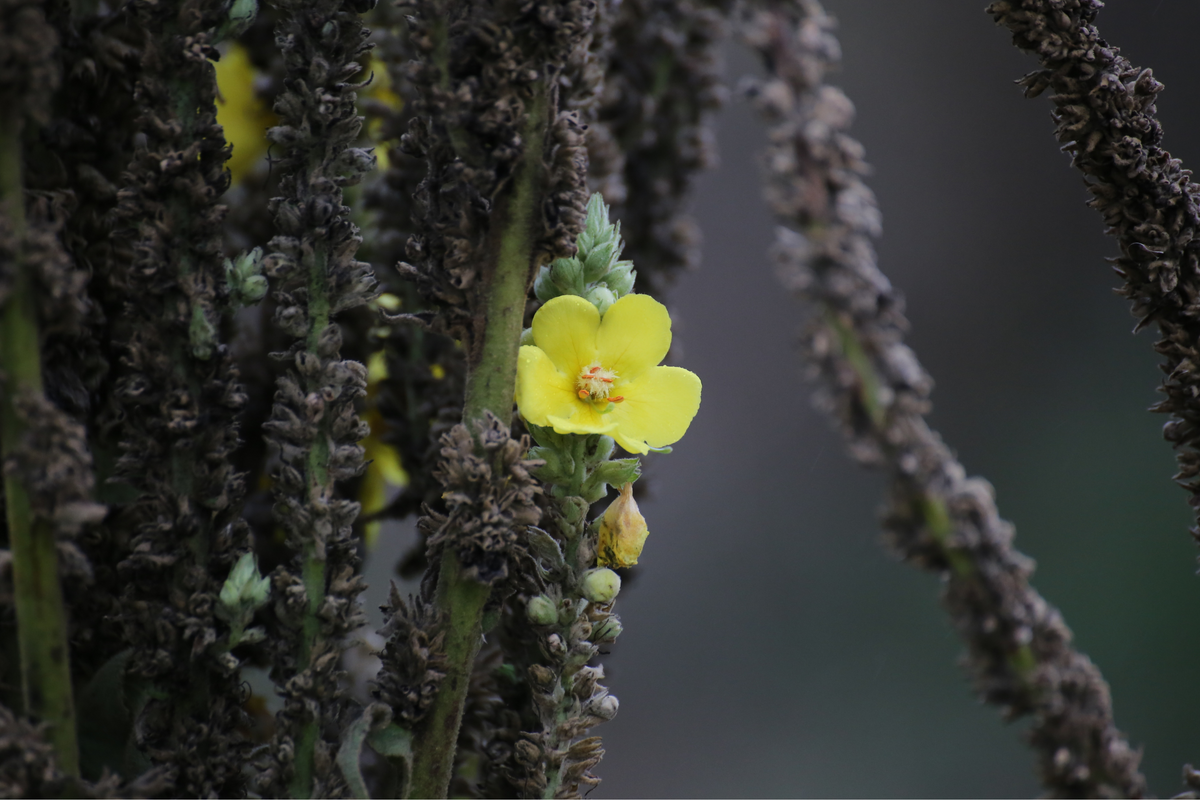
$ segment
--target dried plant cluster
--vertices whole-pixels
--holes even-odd
[[[603,314],[634,287],[656,294],[697,259],[699,236],[683,209],[694,174],[714,159],[707,117],[724,99],[717,50],[731,33],[762,56],[768,75],[746,89],[767,124],[766,195],[781,225],[774,252],[783,283],[816,309],[804,343],[818,395],[859,461],[889,474],[884,530],[902,559],[944,577],[944,604],[966,645],[977,692],[1009,717],[1028,715],[1044,787],[1055,796],[1142,796],[1136,753],[1115,726],[1106,682],[1041,595],[985,480],[970,478],[926,420],[932,381],[906,344],[902,300],[875,263],[880,222],[860,145],[847,135],[854,108],[825,78],[840,58],[830,20],[815,0],[401,0],[374,8],[370,0],[52,2],[0,0],[0,422],[5,520],[0,557],[0,796],[577,796],[595,785],[603,747],[592,729],[618,712],[598,657],[623,631],[614,606],[620,569],[636,562],[647,527],[631,495],[641,462],[614,457],[614,438],[533,425],[513,413],[519,351],[538,351],[527,327],[539,303]],[[1123,250],[1116,267],[1140,322],[1161,327],[1167,439],[1179,447],[1180,480],[1200,508],[1200,408],[1195,397],[1198,187],[1161,146],[1152,73],[1132,66],[1096,32],[1097,0],[1011,0],[988,10],[1042,66],[1022,81],[1031,96],[1052,88],[1057,133]],[[390,591],[376,675],[345,655],[364,622],[362,565],[376,522],[420,514],[421,541],[397,569],[423,577],[416,597]],[[236,46],[248,54],[242,89],[270,109],[268,167],[232,183],[214,66]],[[389,448],[406,475],[384,502],[378,494],[380,448]],[[250,670],[267,676],[271,689],[249,689]],[[596,364],[587,381],[614,381]]]

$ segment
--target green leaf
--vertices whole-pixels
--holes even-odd
[[[348,795],[353,798],[369,798],[369,793],[361,772],[360,763],[362,748],[369,732],[371,720],[369,714],[365,712],[347,728],[336,756],[336,763],[346,779]]]
[[[412,756],[411,742],[412,737],[410,732],[392,723],[392,713],[389,707],[381,703],[373,703],[364,709],[362,715],[348,726],[336,756],[336,762],[346,779],[349,796],[355,798],[369,798],[369,793],[361,771],[361,756],[364,743],[368,744],[378,752],[393,761],[393,765],[401,769],[406,781]],[[407,790],[398,796],[407,796]]]
[[[559,542],[547,532],[539,528],[529,527],[527,535],[528,546],[539,568],[546,574],[552,574],[565,568],[566,564]]]
[[[408,797],[410,793],[410,783],[412,771],[413,757],[412,745],[413,737],[411,732],[394,723],[389,724],[372,732],[368,737],[367,742],[375,751],[388,759],[394,769],[399,775],[399,786],[387,787],[386,797]]]

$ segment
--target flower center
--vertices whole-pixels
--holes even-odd
[[[617,373],[611,370],[606,370],[596,361],[581,370],[576,382],[577,395],[580,399],[594,403],[609,402],[622,402],[624,398],[610,396]]]

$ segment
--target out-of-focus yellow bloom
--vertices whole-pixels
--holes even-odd
[[[520,347],[515,397],[522,417],[537,426],[552,427],[559,434],[608,434],[628,452],[646,454],[650,449],[671,445],[684,435],[698,409],[701,397],[701,380],[687,369],[658,366],[671,344],[670,316],[663,305],[647,295],[629,294],[614,302],[602,316],[592,302],[571,294],[550,299],[534,316],[532,327],[533,344]]]
[[[649,532],[645,521],[632,494],[632,483],[625,483],[621,488],[619,496],[609,505],[601,519],[598,537],[598,564],[603,567],[623,568],[637,564]]]
[[[382,437],[387,427],[374,401],[380,382],[388,376],[384,352],[375,352],[370,358],[368,364],[368,409],[363,418],[370,424],[371,432],[363,443],[366,459],[370,462],[363,477],[359,497],[364,515],[374,514],[384,509],[388,501],[389,489],[406,486],[409,479],[401,464],[398,454],[394,448],[384,443]],[[364,539],[367,547],[372,548],[378,538],[381,524],[378,520],[365,524]]]
[[[247,49],[238,42],[233,42],[215,66],[219,95],[217,103],[217,120],[224,130],[226,141],[234,146],[228,164],[234,184],[242,181],[266,155],[268,144],[265,131],[277,123],[278,119],[258,96],[254,87],[257,72],[250,60]]]
[[[372,143],[376,145],[375,153],[377,161],[377,169],[386,170],[390,163],[388,155],[389,142],[382,141],[383,120],[380,116],[369,114],[369,102],[378,103],[393,111],[399,111],[403,105],[403,99],[394,91],[389,74],[383,64],[372,57],[366,64],[368,74],[359,76],[358,80],[363,80],[370,76],[372,81],[360,94],[367,102],[362,105],[368,111],[367,134]]]

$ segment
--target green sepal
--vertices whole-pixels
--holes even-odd
[[[628,458],[601,462],[591,472],[581,488],[581,496],[590,503],[596,502],[606,495],[608,485],[618,489],[626,483],[635,482],[640,476],[640,460],[636,458]]]
[[[570,481],[575,469],[575,463],[571,454],[554,448],[537,446],[530,449],[528,458],[545,461],[544,465],[534,468],[531,473],[544,483],[553,484],[562,484]]]

